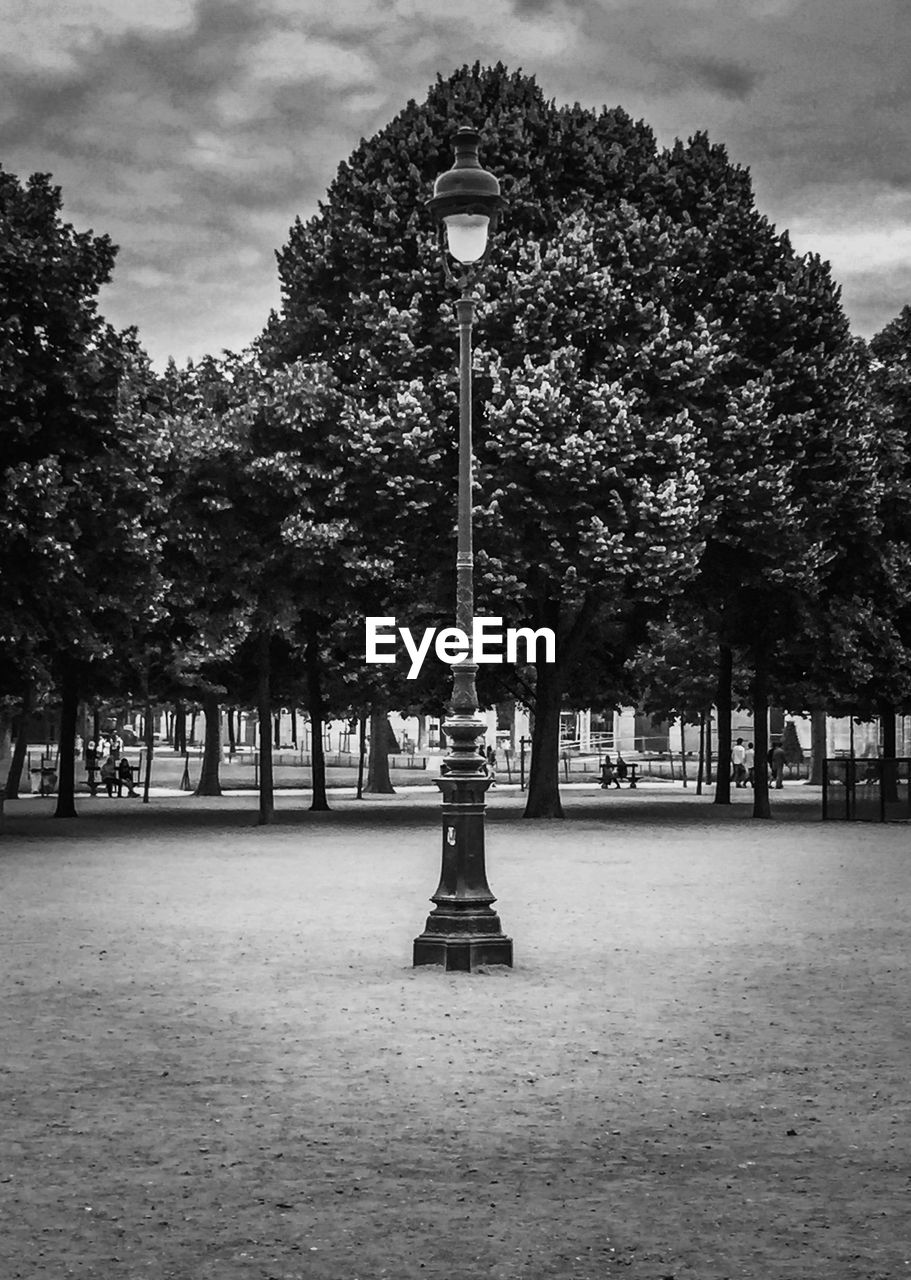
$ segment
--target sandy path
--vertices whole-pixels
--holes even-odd
[[[541,1278],[888,1280],[911,1273],[908,1224],[911,1049],[908,1020],[911,854],[906,827],[820,824],[794,794],[772,824],[672,794],[578,795],[567,823],[523,823],[508,792],[498,794],[490,822],[488,870],[505,929],[515,938],[517,968],[467,976],[410,968],[411,939],[422,929],[439,868],[436,800],[427,794],[363,804],[345,800],[333,815],[309,815],[283,795],[276,827],[256,828],[253,798],[86,804],[75,823],[48,819],[49,801],[13,805],[0,845],[1,925],[5,977],[0,1044],[2,1115],[0,1275],[213,1280],[370,1280],[374,1277]]]

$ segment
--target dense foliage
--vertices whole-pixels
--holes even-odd
[[[450,623],[454,595],[457,363],[453,301],[424,204],[436,174],[451,164],[450,137],[466,121],[482,131],[482,162],[500,176],[508,206],[492,260],[475,289],[475,500],[478,612],[558,634],[558,661],[482,673],[483,697],[517,697],[535,713],[528,816],[559,816],[558,747],[560,709],[634,702],[663,715],[698,721],[707,706],[743,701],[755,710],[759,752],[769,698],[792,710],[895,709],[909,702],[910,308],[867,347],[851,335],[826,263],[799,254],[755,207],[749,175],[703,134],[661,150],[648,127],[622,112],[548,103],[531,77],[476,65],[440,81],[343,163],[315,217],[295,224],[278,258],[283,304],[251,351],[154,375],[133,333],[117,334],[98,316],[96,299],[116,256],[107,237],[77,232],[62,220],[60,193],[40,174],[24,184],[0,170],[0,388],[3,441],[0,632],[4,707],[53,692],[63,702],[69,742],[78,698],[118,695],[205,704],[217,748],[220,705],[257,705],[264,749],[276,700],[306,706],[316,729],[328,714],[383,717],[385,707],[438,711],[449,687],[446,669],[431,663],[415,683],[399,667],[365,667],[362,618],[390,615],[417,629]],[[72,812],[72,761],[62,757],[61,813]],[[218,789],[216,750],[203,788]],[[755,813],[766,816],[769,797],[758,786]],[[314,805],[326,803],[317,760]],[[727,774],[721,733],[719,799]],[[261,819],[272,813],[267,777]]]

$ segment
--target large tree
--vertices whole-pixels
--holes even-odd
[[[325,768],[322,762],[322,724],[330,706],[325,684],[332,628],[353,612],[352,603],[386,568],[381,556],[364,549],[350,513],[344,482],[349,441],[338,425],[348,412],[331,372],[324,366],[296,361],[278,368],[264,369],[255,350],[188,370],[185,391],[172,400],[170,428],[182,462],[171,511],[168,564],[172,564],[172,600],[183,602],[184,617],[197,621],[186,640],[186,665],[195,668],[214,708],[215,690],[253,686],[260,715],[262,756],[261,818],[268,822],[272,816],[270,750],[273,685],[280,653],[286,682],[293,681],[287,670],[296,665],[313,729],[313,808],[326,808]],[[251,663],[257,670],[251,681],[244,668]],[[232,671],[232,656],[242,660]]]
[[[705,479],[706,503],[713,514],[699,573],[687,594],[687,605],[700,611],[717,640],[720,710],[729,705],[731,660],[738,652],[753,672],[750,699],[756,718],[757,756],[765,750],[769,680],[782,675],[780,658],[799,633],[823,628],[827,603],[844,567],[874,534],[868,490],[875,484],[876,464],[871,444],[862,354],[851,335],[829,267],[815,255],[796,255],[790,243],[755,207],[748,171],[729,162],[725,151],[701,134],[670,149],[655,175],[655,199],[693,227],[680,260],[675,292],[680,308],[696,307],[722,328],[728,357],[723,380],[729,400],[723,411],[705,418],[711,464]],[[726,800],[729,718],[722,716],[717,799]],[[769,814],[764,772],[759,769],[753,809],[759,818]]]
[[[319,356],[359,402],[364,473],[376,491],[362,525],[367,546],[382,536],[406,587],[417,570],[440,585],[423,595],[442,601],[451,582],[454,475],[454,323],[423,204],[436,174],[447,167],[454,126],[471,122],[482,132],[482,162],[501,177],[507,208],[494,256],[484,275],[477,382],[479,605],[522,622],[553,626],[562,640],[559,669],[537,672],[535,756],[527,813],[557,815],[557,730],[561,699],[585,674],[576,656],[602,644],[620,660],[643,635],[644,624],[679,587],[705,537],[699,605],[712,614],[721,647],[754,641],[754,668],[779,636],[746,631],[775,596],[774,545],[779,538],[796,594],[817,590],[810,580],[825,558],[822,522],[811,528],[812,503],[829,502],[858,452],[849,424],[850,340],[826,265],[797,254],[755,207],[749,174],[702,134],[661,152],[648,128],[620,111],[556,108],[527,76],[474,66],[438,82],[421,105],[412,103],[343,165],[316,217],[295,226],[279,260],[284,305],[266,335],[271,360]],[[759,668],[752,701],[761,703],[768,680]],[[707,450],[714,463],[703,476],[698,463]]]
[[[0,426],[3,460],[0,502],[0,568],[4,580],[0,640],[5,648],[39,656],[53,677],[62,706],[58,816],[74,815],[74,744],[79,696],[100,664],[114,665],[132,642],[136,629],[158,606],[155,466],[143,434],[143,406],[150,380],[148,363],[132,333],[118,334],[97,315],[97,292],[110,275],[115,251],[108,237],[78,232],[62,219],[62,195],[46,175],[35,175],[24,184],[0,170]]]
[[[488,495],[479,519],[480,606],[536,625],[566,604],[558,622],[564,666],[556,680],[542,676],[536,696],[537,769],[530,792],[529,813],[558,813],[554,721],[576,648],[599,614],[603,597],[623,580],[627,600],[654,578],[666,546],[671,564],[660,569],[670,589],[678,543],[694,505],[696,430],[686,408],[711,359],[712,342],[695,320],[683,334],[649,293],[657,282],[665,293],[671,279],[662,218],[640,218],[628,200],[641,193],[656,150],[651,132],[619,111],[590,112],[547,104],[532,78],[474,67],[438,83],[422,106],[410,103],[398,118],[343,165],[317,218],[295,227],[280,260],[284,306],[266,338],[274,360],[313,354],[327,360],[360,403],[353,463],[372,499],[361,507],[365,541],[386,546],[394,558],[401,610],[413,621],[416,577],[433,584],[417,593],[418,601],[433,602],[438,624],[451,608],[455,477],[453,316],[423,206],[434,175],[449,164],[453,123],[472,119],[485,126],[484,162],[504,177],[511,237],[490,270],[479,333],[494,357],[478,382],[479,488]],[[669,393],[648,402],[627,376],[642,342],[641,367]],[[587,488],[585,527],[576,530],[566,496],[581,497],[576,482]],[[554,519],[568,548],[542,535],[541,517]],[[534,548],[507,527],[518,513],[523,531],[537,530]],[[514,404],[528,391],[526,421],[517,421]],[[530,562],[548,544],[548,561],[537,570]],[[543,475],[550,461],[555,475],[551,496]],[[511,484],[512,499],[495,497],[501,483]],[[664,443],[646,444],[651,431]]]

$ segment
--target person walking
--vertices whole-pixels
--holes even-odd
[[[746,778],[745,784],[755,788],[755,752],[754,745],[751,741],[747,746],[745,751],[743,765]]]
[[[486,752],[487,769],[488,775],[491,779],[491,787],[496,787],[497,768],[495,747],[488,746]]]

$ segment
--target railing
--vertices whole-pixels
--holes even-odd
[[[226,783],[231,779],[231,771],[234,771],[234,784],[238,782],[237,771],[244,768],[253,770],[253,786],[259,787],[261,752],[247,749],[243,754],[238,753],[221,762],[228,772],[223,776]],[[312,768],[312,755],[305,751],[294,753],[273,752],[272,757],[273,770],[288,769],[308,770]],[[427,756],[389,754],[389,769],[402,770],[427,771],[429,761]],[[360,757],[352,753],[325,753],[324,760],[326,768],[355,769],[359,767]],[[183,790],[191,789],[189,773],[189,754],[185,758],[184,770],[180,785]]]
[[[840,819],[850,821],[911,821],[911,758],[862,758],[839,756],[825,759],[823,763],[822,820]]]
[[[613,752],[615,748],[615,735],[611,732],[598,731],[590,733],[586,739],[578,738],[561,737],[560,744],[560,753],[573,755],[593,753],[599,755]]]
[[[681,782],[685,785],[697,784],[699,771],[699,753],[674,751],[665,748],[661,750],[647,750],[638,745],[632,749],[625,749],[620,752],[629,767],[635,762],[638,779]],[[600,774],[604,757],[609,754],[615,756],[615,752],[583,754],[567,749],[565,742],[560,748],[560,767],[562,780],[567,783],[573,780],[586,781],[594,774]],[[530,738],[522,738],[517,760],[520,785],[525,788],[527,770],[530,762],[532,742]],[[791,781],[809,777],[809,761],[784,766],[783,777]],[[717,758],[712,757],[710,771],[703,772],[703,786],[713,786],[717,776]],[[636,738],[636,744],[665,739]]]

